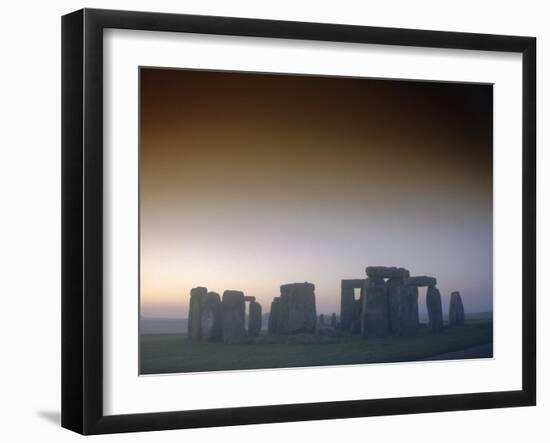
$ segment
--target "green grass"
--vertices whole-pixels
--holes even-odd
[[[446,328],[439,335],[422,328],[414,337],[390,337],[378,339],[363,339],[357,336],[348,335],[340,339],[337,343],[291,344],[278,343],[274,344],[251,344],[229,345],[221,343],[210,343],[194,342],[187,340],[185,335],[142,335],[140,344],[141,374],[149,374],[273,368],[397,362],[421,360],[436,355],[460,350],[487,343],[492,343],[492,322],[484,320],[472,320],[462,327]]]

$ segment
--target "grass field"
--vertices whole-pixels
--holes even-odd
[[[493,336],[492,322],[485,320],[471,320],[463,327],[446,328],[439,334],[433,334],[427,329],[420,329],[417,335],[410,337],[391,337],[379,339],[363,339],[357,336],[344,336],[335,343],[291,344],[277,343],[229,345],[220,343],[200,343],[188,341],[185,335],[142,335],[140,346],[140,360],[141,374],[151,374],[273,368],[397,362],[422,360],[437,355],[457,351],[492,342]],[[479,356],[492,357],[492,354]]]

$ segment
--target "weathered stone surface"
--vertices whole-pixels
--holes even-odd
[[[439,332],[443,327],[443,321],[442,304],[440,292],[437,288],[433,286],[429,286],[427,292],[426,300],[427,308],[428,312],[429,324],[430,329],[434,332]]]
[[[383,337],[389,335],[390,331],[390,320],[387,285],[382,278],[372,278],[368,277],[365,283],[365,295],[363,298],[363,303],[361,329],[361,335],[365,337]]]
[[[192,340],[201,340],[201,316],[203,300],[206,295],[208,291],[206,287],[196,287],[191,289],[190,294],[189,310],[188,321],[188,338]]]
[[[248,335],[252,337],[258,336],[260,333],[262,325],[262,309],[260,304],[255,301],[251,301],[249,307],[248,331]]]
[[[245,307],[244,294],[240,291],[227,290],[223,292],[222,303],[222,335],[224,343],[241,343],[246,340],[245,319]]]
[[[418,328],[420,324],[419,317],[419,309],[418,300],[419,292],[417,287],[412,286],[408,286],[410,295],[409,300],[409,308],[412,313],[412,320],[414,325]]]
[[[412,276],[414,277],[409,277],[406,282],[408,286],[422,287],[426,286],[428,287],[432,287],[436,285],[437,284],[437,280],[435,278],[427,276]]]
[[[377,279],[379,278],[386,279],[384,278],[393,279],[400,279],[402,280],[409,277],[410,274],[408,270],[404,268],[391,267],[377,266],[370,266],[366,268],[366,273],[369,278],[373,278]]]
[[[287,316],[286,333],[314,333],[317,319],[315,300],[314,285],[306,282],[304,283],[293,283],[280,286],[281,292],[281,298],[283,315]]]
[[[336,328],[337,326],[337,318],[335,313],[332,313],[331,320],[331,324],[330,322],[331,327]]]
[[[282,297],[282,293],[280,297],[279,313],[277,319],[277,330],[279,334],[288,334],[289,312],[289,301],[287,297]]]
[[[357,301],[355,298],[355,289],[359,288],[363,288],[365,281],[364,279],[350,279],[341,281],[341,296],[340,319],[340,326],[342,330],[351,331],[353,325],[360,321],[360,316],[361,308],[357,309]]]
[[[253,296],[244,296],[245,303],[246,302],[252,302],[256,301],[256,298]]]
[[[428,287],[429,291],[426,300],[430,313],[430,328],[435,331],[443,327],[441,304],[441,296],[435,287],[437,283],[436,278],[429,276],[410,276],[408,269],[397,267],[370,266],[366,268],[367,278],[364,282],[359,301],[354,298],[355,289],[361,280],[341,280],[341,306],[339,327],[346,331],[355,332],[359,329],[362,336],[369,337],[382,337],[390,334],[397,335],[413,335],[419,328],[418,287]]]
[[[464,325],[464,309],[460,293],[457,291],[451,293],[449,313],[449,322],[451,326],[460,326]]]
[[[201,339],[205,341],[217,341],[221,339],[222,317],[222,308],[219,294],[213,292],[209,292],[203,297],[201,317]]]
[[[272,302],[268,324],[268,334],[287,334],[288,316],[288,303],[280,297],[275,297]]]
[[[401,336],[414,334],[418,328],[418,312],[417,297],[418,295],[417,288],[405,285],[402,280],[392,279],[387,283],[390,318],[391,334]]]
[[[314,285],[310,283],[294,283],[280,286],[281,296],[273,299],[268,324],[268,332],[271,334],[281,334],[314,333],[317,320],[315,302]]]
[[[278,334],[280,333],[278,329],[279,323],[279,318],[281,314],[281,301],[279,297],[275,297],[272,302],[269,315],[268,322],[268,334]]]
[[[361,296],[358,300],[354,300],[354,307],[352,321],[351,325],[350,330],[353,334],[361,334],[361,329],[362,315],[361,317],[364,295],[362,290]]]
[[[325,325],[325,319],[324,314],[320,314],[319,316],[319,320],[318,324],[321,325]]]

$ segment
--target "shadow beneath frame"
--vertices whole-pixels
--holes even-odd
[[[46,421],[57,426],[61,426],[61,412],[57,410],[51,410],[47,411],[36,411],[36,415]]]

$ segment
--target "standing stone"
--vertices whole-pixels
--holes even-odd
[[[280,333],[278,330],[280,311],[281,313],[281,301],[279,297],[275,297],[272,302],[268,322],[268,334],[276,334]]]
[[[320,325],[324,325],[325,324],[324,315],[325,314],[320,314],[319,317],[319,323]]]
[[[341,295],[340,318],[340,326],[342,330],[351,331],[358,322],[360,323],[361,311],[361,305],[362,301],[355,299],[355,288],[363,288],[365,281],[364,279],[349,279],[341,281]]]
[[[379,277],[368,277],[365,283],[365,295],[363,298],[363,304],[361,330],[362,337],[384,337],[390,334],[390,319],[388,297],[388,292],[386,284],[383,278]]]
[[[219,294],[212,292],[208,292],[203,298],[200,327],[201,325],[201,339],[204,341],[217,341],[221,339],[222,315],[222,308]]]
[[[419,312],[418,299],[419,295],[418,288],[413,286],[408,286],[409,290],[409,309],[411,313],[411,317],[414,328],[417,330],[420,324],[419,317]]]
[[[353,308],[353,315],[350,330],[353,334],[361,334],[361,324],[362,320],[361,316],[364,296],[364,292],[362,289],[360,298],[358,300],[354,300]]]
[[[293,283],[280,286],[281,295],[273,299],[268,324],[268,333],[274,334],[314,333],[317,321],[314,288],[314,284],[307,283]]]
[[[251,301],[249,307],[248,331],[248,335],[254,337],[259,335],[261,330],[262,324],[262,309],[260,304],[255,301]]]
[[[244,294],[240,291],[227,290],[223,292],[222,303],[222,335],[224,343],[241,343],[246,340],[245,319],[245,305]]]
[[[430,320],[430,302],[433,309],[433,325],[432,330],[437,331],[443,327],[441,300],[439,292],[435,287],[437,283],[436,278],[428,276],[415,276],[411,277],[408,277],[405,282],[409,289],[411,296],[409,300],[409,307],[411,314],[412,321],[416,327],[420,327],[418,307],[418,287],[428,286],[426,301],[428,308],[428,315]],[[427,295],[431,293],[431,296]]]
[[[434,286],[429,286],[427,292],[426,300],[430,327],[433,332],[439,332],[443,327],[443,317],[441,296],[439,290]]]
[[[188,321],[188,338],[192,340],[201,340],[201,315],[203,300],[205,298],[208,291],[206,287],[196,287],[190,290],[190,297]]]
[[[336,314],[334,313],[332,313],[331,320],[331,327],[336,328],[337,326],[337,321]]]
[[[451,293],[449,315],[449,321],[451,326],[460,326],[464,325],[464,309],[460,293],[457,291]]]
[[[278,297],[280,301],[279,306],[279,312],[278,310],[276,329],[278,334],[288,334],[289,310],[289,297],[283,297],[282,294]]]
[[[417,331],[418,325],[418,315],[417,300],[418,292],[416,287],[412,287],[404,284],[403,280],[399,279],[392,279],[387,283],[388,289],[389,306],[390,316],[390,328],[393,335],[401,336],[412,335]]]
[[[342,279],[341,286],[341,305],[340,309],[341,323],[341,328],[344,330],[350,330],[353,317],[354,303],[354,289],[352,286],[348,285],[346,281]]]
[[[304,283],[293,283],[280,286],[281,292],[281,297],[283,312],[283,317],[287,317],[287,324],[283,326],[283,330],[288,333],[314,333],[317,319],[315,300],[314,285],[306,282]]]

